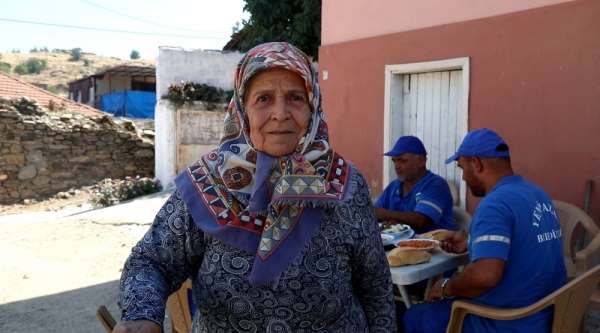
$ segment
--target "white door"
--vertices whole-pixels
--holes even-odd
[[[438,70],[434,66],[425,71],[414,71],[395,73],[391,72],[388,78],[389,84],[389,101],[386,120],[387,133],[386,144],[391,148],[397,138],[404,135],[414,135],[422,140],[428,152],[428,169],[446,179],[458,188],[460,195],[460,205],[464,207],[466,194],[466,185],[461,179],[462,173],[455,163],[446,165],[445,160],[455,152],[467,131],[468,74],[463,67]],[[391,162],[388,157],[383,164],[387,164],[387,183],[396,178]]]

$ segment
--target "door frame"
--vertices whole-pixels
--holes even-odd
[[[460,57],[441,60],[411,63],[385,65],[384,117],[383,149],[384,153],[390,150],[394,142],[391,136],[392,132],[392,114],[393,110],[401,109],[402,105],[402,99],[397,98],[393,98],[392,88],[402,87],[402,75],[452,70],[462,70],[462,102],[460,110],[464,116],[462,124],[463,128],[456,129],[465,133],[469,130],[468,129],[469,86],[470,80],[470,57]],[[390,183],[390,164],[383,155],[383,188]],[[463,180],[462,184],[458,184],[460,195],[460,206],[466,208],[466,185]]]

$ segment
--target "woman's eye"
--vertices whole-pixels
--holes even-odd
[[[295,94],[291,96],[291,100],[295,102],[303,102],[305,101],[305,97],[301,95],[297,94]]]
[[[268,102],[269,98],[267,97],[269,96],[263,95],[257,97],[257,102],[259,103],[263,103]]]

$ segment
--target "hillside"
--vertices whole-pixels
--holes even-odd
[[[124,63],[129,63],[132,61],[111,57],[105,57],[83,52],[80,61],[69,61],[70,57],[69,51],[56,51],[52,52],[7,53],[0,53],[0,63],[7,63],[11,66],[9,74],[17,77],[29,83],[41,86],[54,93],[67,97],[68,93],[68,82],[93,74],[113,66]],[[18,65],[24,62],[31,58],[35,58],[47,61],[47,68],[38,74],[34,74],[18,75],[14,70]],[[134,63],[154,64],[153,60],[139,60]]]

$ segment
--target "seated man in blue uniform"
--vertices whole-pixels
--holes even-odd
[[[410,225],[418,234],[440,228],[454,230],[456,226],[453,221],[452,212],[452,199],[448,184],[443,178],[426,169],[427,153],[423,144],[416,136],[402,136],[396,142],[392,150],[383,155],[391,157],[398,178],[390,183],[375,203],[375,214],[378,219],[391,223],[400,223]]]
[[[469,251],[470,262],[462,272],[452,277],[439,280],[431,289],[427,299],[437,301],[414,306],[405,313],[404,324],[406,333],[427,332],[445,332],[450,315],[452,298],[465,298],[483,305],[502,308],[516,308],[530,305],[563,286],[566,280],[562,249],[561,231],[557,213],[550,198],[541,188],[513,173],[510,160],[508,146],[499,135],[488,129],[479,129],[468,133],[457,151],[446,163],[456,161],[463,172],[463,177],[473,195],[484,198],[480,203],[471,222],[468,236],[462,232],[456,232],[441,243],[445,250],[458,253]],[[498,321],[471,315],[466,317],[463,332],[524,332],[533,333],[550,331],[552,319],[552,307],[519,320],[507,321]]]

